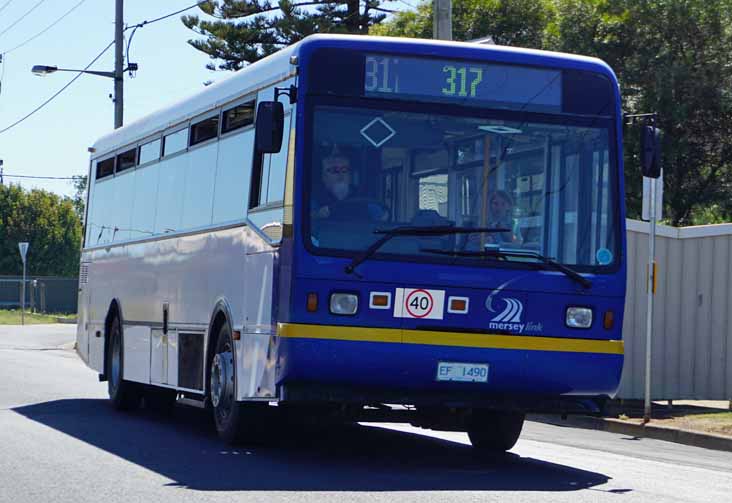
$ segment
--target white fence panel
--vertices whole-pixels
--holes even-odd
[[[652,399],[692,399],[725,400],[732,398],[732,287],[732,224],[680,228],[657,226],[656,256],[658,267],[657,287],[654,305],[654,327],[652,353]],[[627,220],[628,269],[628,289],[623,327],[623,335],[625,342],[625,365],[618,398],[642,400],[644,391],[645,359],[646,281],[649,225],[644,222]]]

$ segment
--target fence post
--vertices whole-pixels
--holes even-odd
[[[37,284],[37,280],[31,280],[30,283],[30,297],[29,295],[30,311],[31,313],[35,313],[35,300]]]
[[[47,312],[46,307],[46,283],[41,281],[40,286],[40,306],[41,312],[45,314]]]

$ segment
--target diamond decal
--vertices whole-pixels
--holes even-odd
[[[391,127],[381,118],[375,118],[360,130],[361,135],[373,145],[374,147],[379,148],[392,138],[396,134],[395,130]]]

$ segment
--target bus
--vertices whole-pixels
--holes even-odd
[[[99,139],[92,148],[80,278],[77,348],[81,358],[107,382],[111,402],[116,409],[133,409],[142,403],[168,406],[177,400],[210,409],[219,435],[228,442],[245,440],[277,417],[333,417],[345,421],[407,422],[420,427],[467,432],[474,447],[484,452],[510,450],[518,439],[527,413],[596,413],[618,388],[623,364],[622,324],[626,283],[625,222],[620,94],[615,74],[603,61],[588,57],[491,45],[359,36],[314,35],[249,66],[175,104],[152,113]]]

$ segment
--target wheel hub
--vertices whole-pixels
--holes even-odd
[[[230,408],[233,395],[233,367],[232,356],[230,352],[220,353],[215,355],[213,360],[211,372],[211,399],[214,407],[226,410]]]

